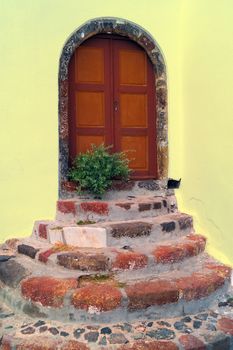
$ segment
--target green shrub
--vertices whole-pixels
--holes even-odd
[[[128,180],[129,176],[130,170],[128,166],[129,162],[124,152],[116,153],[109,153],[110,147],[105,147],[103,144],[99,146],[92,145],[90,150],[85,153],[80,153],[75,159],[72,167],[69,173],[69,176],[71,180],[78,183],[78,189],[80,193],[83,189],[88,191],[96,196],[101,197],[104,193],[112,184],[112,180],[117,179],[124,180]]]

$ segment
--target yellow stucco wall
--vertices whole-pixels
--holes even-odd
[[[233,2],[229,0],[160,0],[120,0],[116,1],[94,0],[85,1],[75,0],[0,0],[0,75],[1,79],[0,100],[0,117],[1,121],[0,136],[0,229],[1,241],[11,237],[29,235],[35,219],[54,218],[57,195],[58,163],[58,96],[57,92],[58,62],[62,47],[68,36],[78,27],[91,18],[106,16],[122,17],[142,26],[151,33],[162,49],[167,64],[169,97],[169,121],[170,165],[169,174],[173,177],[182,177],[182,188],[177,193],[181,209],[193,214],[198,231],[208,236],[209,240],[208,248],[211,253],[226,262],[233,264],[233,242],[231,231],[232,165],[231,153],[232,109],[231,95],[232,91],[232,25],[230,19],[233,13]]]

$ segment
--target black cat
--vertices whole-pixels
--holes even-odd
[[[167,188],[170,189],[176,189],[180,187],[181,179],[181,178],[178,180],[172,179],[168,179]]]

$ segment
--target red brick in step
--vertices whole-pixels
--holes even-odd
[[[232,271],[231,267],[223,265],[220,265],[212,263],[208,263],[204,266],[207,268],[214,271],[219,275],[225,278],[230,278],[231,276],[231,271]]]
[[[50,256],[51,255],[54,253],[55,253],[53,249],[47,249],[49,250],[40,253],[38,257],[38,260],[44,263],[47,263],[48,259]]]
[[[88,211],[101,215],[108,215],[109,210],[108,205],[108,203],[104,202],[82,202],[81,205],[81,209],[84,211]]]
[[[11,349],[11,344],[9,340],[8,339],[4,339],[3,337],[2,341],[0,350],[1,349],[2,350],[11,350],[12,348]]]
[[[180,342],[184,349],[185,350],[206,350],[206,346],[205,345],[201,340],[194,336],[189,334],[190,335],[182,335],[179,339]]]
[[[47,228],[48,224],[40,223],[38,229],[39,237],[45,239],[47,239]]]
[[[126,287],[125,290],[129,300],[129,306],[128,304],[129,309],[141,309],[146,308],[152,305],[161,305],[178,301],[179,297],[179,291],[175,283],[169,281],[163,280],[156,280],[158,281],[153,281],[139,282],[133,285]]]
[[[76,210],[75,203],[75,201],[69,200],[71,201],[63,200],[59,200],[57,203],[57,207],[58,211],[59,211],[65,214],[75,214]]]
[[[232,335],[233,335],[233,319],[227,318],[228,317],[224,317],[219,320],[218,321],[218,329],[224,332],[225,333]]]
[[[180,261],[184,259],[185,258],[195,256],[197,255],[205,249],[206,240],[203,236],[199,235],[188,235],[184,241],[179,243],[159,246],[154,250],[153,254],[156,260],[156,262],[161,263],[172,263]]]
[[[60,350],[89,350],[89,347],[88,347],[84,344],[80,342],[73,340],[71,340],[67,342],[62,346],[61,346]]]
[[[123,270],[132,269],[138,269],[142,268],[146,266],[148,261],[148,257],[143,254],[135,252],[131,252],[129,251],[127,252],[120,252],[118,253],[114,262],[112,266],[115,269],[125,269]]]
[[[147,342],[143,341],[140,341],[136,342],[132,345],[124,345],[117,349],[120,350],[178,350],[178,348],[176,344],[170,341],[151,341]]]
[[[21,289],[22,295],[27,299],[40,303],[44,306],[59,307],[63,305],[63,301],[64,297],[68,290],[76,288],[78,283],[76,279],[58,279],[51,277],[32,277],[22,282]]]
[[[120,306],[122,296],[120,290],[113,286],[105,284],[98,285],[92,284],[76,290],[73,295],[72,304],[77,308],[88,310],[92,309],[100,311],[107,311],[112,310]]]
[[[180,295],[184,297],[185,300],[189,301],[195,299],[199,299],[207,296],[214,292],[217,288],[223,285],[225,280],[222,276],[219,275],[214,272],[208,274],[206,271],[202,273],[194,273],[190,276],[184,277],[181,278],[176,281],[178,289],[180,290]]]

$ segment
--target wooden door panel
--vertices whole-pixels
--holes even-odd
[[[147,78],[146,69],[146,55],[144,51],[134,50],[130,50],[124,49],[122,48],[119,53],[119,81],[120,85],[146,85]]]
[[[96,146],[103,144],[101,143],[105,143],[105,137],[100,135],[101,136],[90,135],[88,136],[78,135],[76,139],[77,147],[78,151],[83,153],[90,149],[92,144],[98,145]]]
[[[132,159],[130,166],[133,170],[132,176],[136,178],[145,177],[153,178],[156,176],[155,157],[155,117],[154,84],[153,68],[144,50],[134,43],[127,41],[115,40],[114,45],[114,99],[119,103],[118,107],[115,111],[115,126],[116,132],[115,136],[116,148],[123,151],[129,150],[135,150],[128,153],[129,158]]]
[[[69,111],[71,115],[70,130],[70,161],[72,161],[79,152],[83,152],[87,149],[90,149],[91,144],[98,145],[102,143],[111,144],[113,139],[112,130],[112,106],[110,101],[112,97],[111,90],[110,57],[110,45],[109,41],[93,38],[84,42],[81,46],[77,48],[71,60],[69,70],[69,81],[70,87],[69,94],[70,98]]]
[[[87,83],[89,84],[94,83],[104,84],[104,49],[102,48],[86,47],[80,46],[80,48],[75,51],[75,78],[76,76],[75,83]]]
[[[147,95],[145,94],[135,94],[121,93],[120,96],[120,115],[121,127],[126,128],[130,127],[134,128],[141,127],[147,127],[147,121],[148,117],[147,112]]]
[[[127,153],[127,157],[129,158],[130,162],[130,168],[135,169],[139,169],[145,171],[149,170],[148,169],[148,137],[146,136],[123,136],[121,139],[121,149]]]
[[[105,124],[105,104],[104,93],[102,92],[78,91],[76,94],[76,126],[79,127],[103,127]]]

